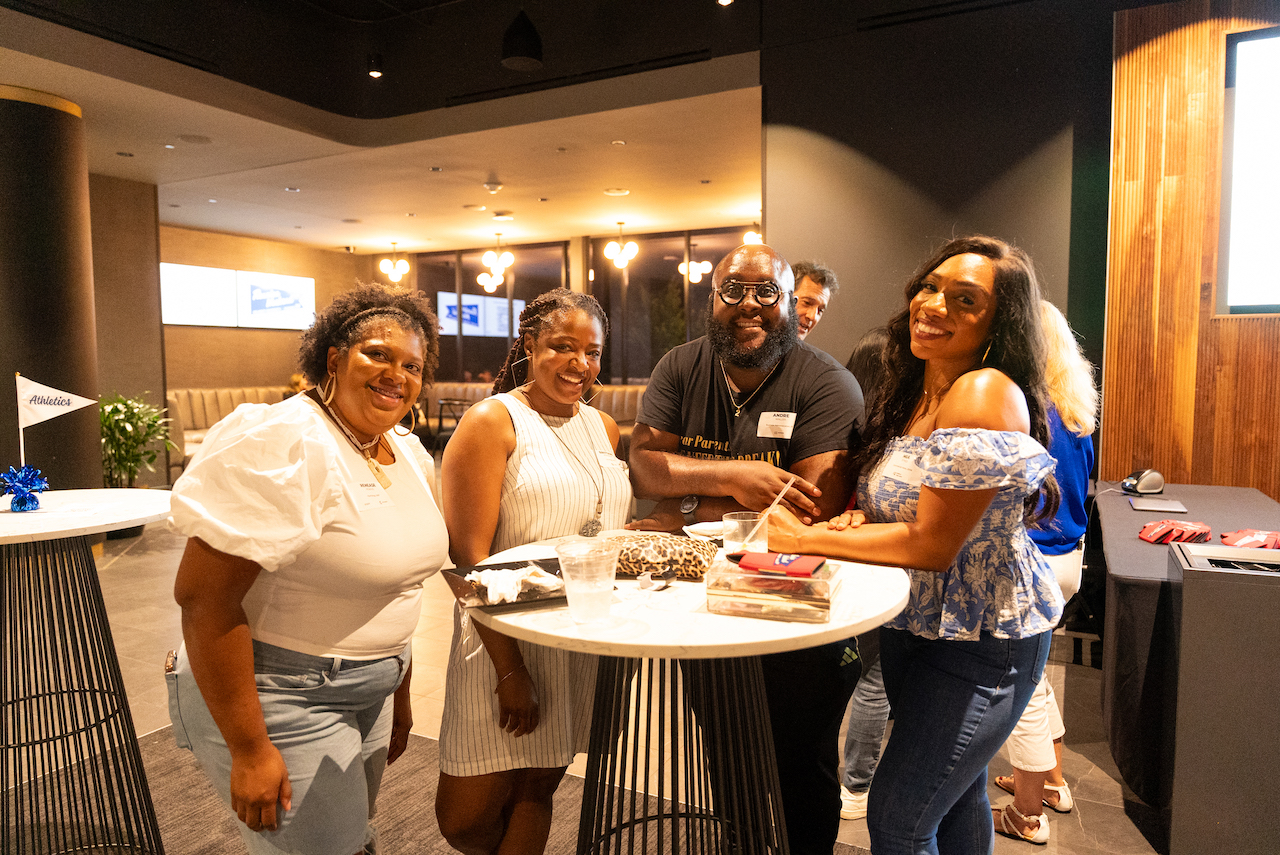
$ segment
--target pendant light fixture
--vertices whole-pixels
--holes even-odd
[[[604,256],[612,261],[618,269],[626,268],[630,260],[638,255],[638,245],[633,241],[623,242],[622,227],[626,224],[621,221],[617,223],[619,230],[618,240],[609,242],[604,249]]]
[[[409,263],[404,259],[396,259],[396,252],[397,242],[392,242],[393,253],[391,258],[383,258],[379,265],[379,269],[394,283],[398,283],[409,270]]]
[[[508,69],[523,72],[532,72],[541,68],[543,64],[542,42],[538,30],[522,8],[503,35],[501,65]]]
[[[514,255],[509,251],[503,251],[501,247],[501,233],[496,233],[496,245],[494,250],[486,251],[482,257],[482,264],[490,270],[478,274],[477,281],[487,293],[493,294],[503,282],[505,270],[514,264]]]
[[[759,245],[764,243],[763,237],[758,223],[753,223],[753,229],[744,233],[742,240],[744,245]]]
[[[692,261],[688,262],[681,262],[678,267],[680,273],[687,276],[690,283],[696,284],[700,282],[704,276],[712,271],[713,267],[709,261]]]

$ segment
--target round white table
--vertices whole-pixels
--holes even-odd
[[[0,680],[0,782],[4,815],[0,819],[0,851],[7,853],[48,853],[87,850],[118,852],[164,853],[87,534],[131,527],[167,517],[171,495],[165,490],[100,489],[52,491],[39,494],[39,510],[12,513],[7,496],[0,500]]]
[[[626,848],[632,851],[782,853],[788,852],[760,656],[846,639],[876,627],[900,612],[908,600],[906,572],[895,567],[839,562],[841,578],[828,623],[797,623],[709,613],[703,583],[678,581],[661,591],[642,591],[634,580],[618,579],[609,620],[594,624],[574,624],[565,605],[510,611],[469,610],[472,619],[525,642],[600,655],[577,852],[586,853]],[[507,550],[488,559],[492,564],[553,557],[556,539]]]

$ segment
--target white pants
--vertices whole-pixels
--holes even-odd
[[[1054,769],[1057,763],[1053,742],[1065,735],[1065,727],[1046,669],[1025,710],[1006,742],[1012,764],[1015,768],[1030,772],[1046,772]],[[1079,590],[1084,550],[1078,548],[1069,553],[1043,556],[1053,570],[1066,602]]]

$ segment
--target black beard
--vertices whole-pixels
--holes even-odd
[[[713,304],[709,303],[706,312],[706,330],[713,352],[724,363],[743,369],[759,369],[771,367],[798,343],[798,317],[792,312],[785,321],[767,333],[764,341],[753,350],[745,350],[739,347],[733,332],[729,325],[721,322],[715,317]]]

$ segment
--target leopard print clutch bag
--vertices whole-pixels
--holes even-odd
[[[674,568],[677,578],[700,581],[719,549],[712,541],[689,538],[665,533],[638,533],[609,537],[610,541],[619,543],[620,549],[617,571],[618,576],[632,577],[644,572],[650,572],[660,577]]]

